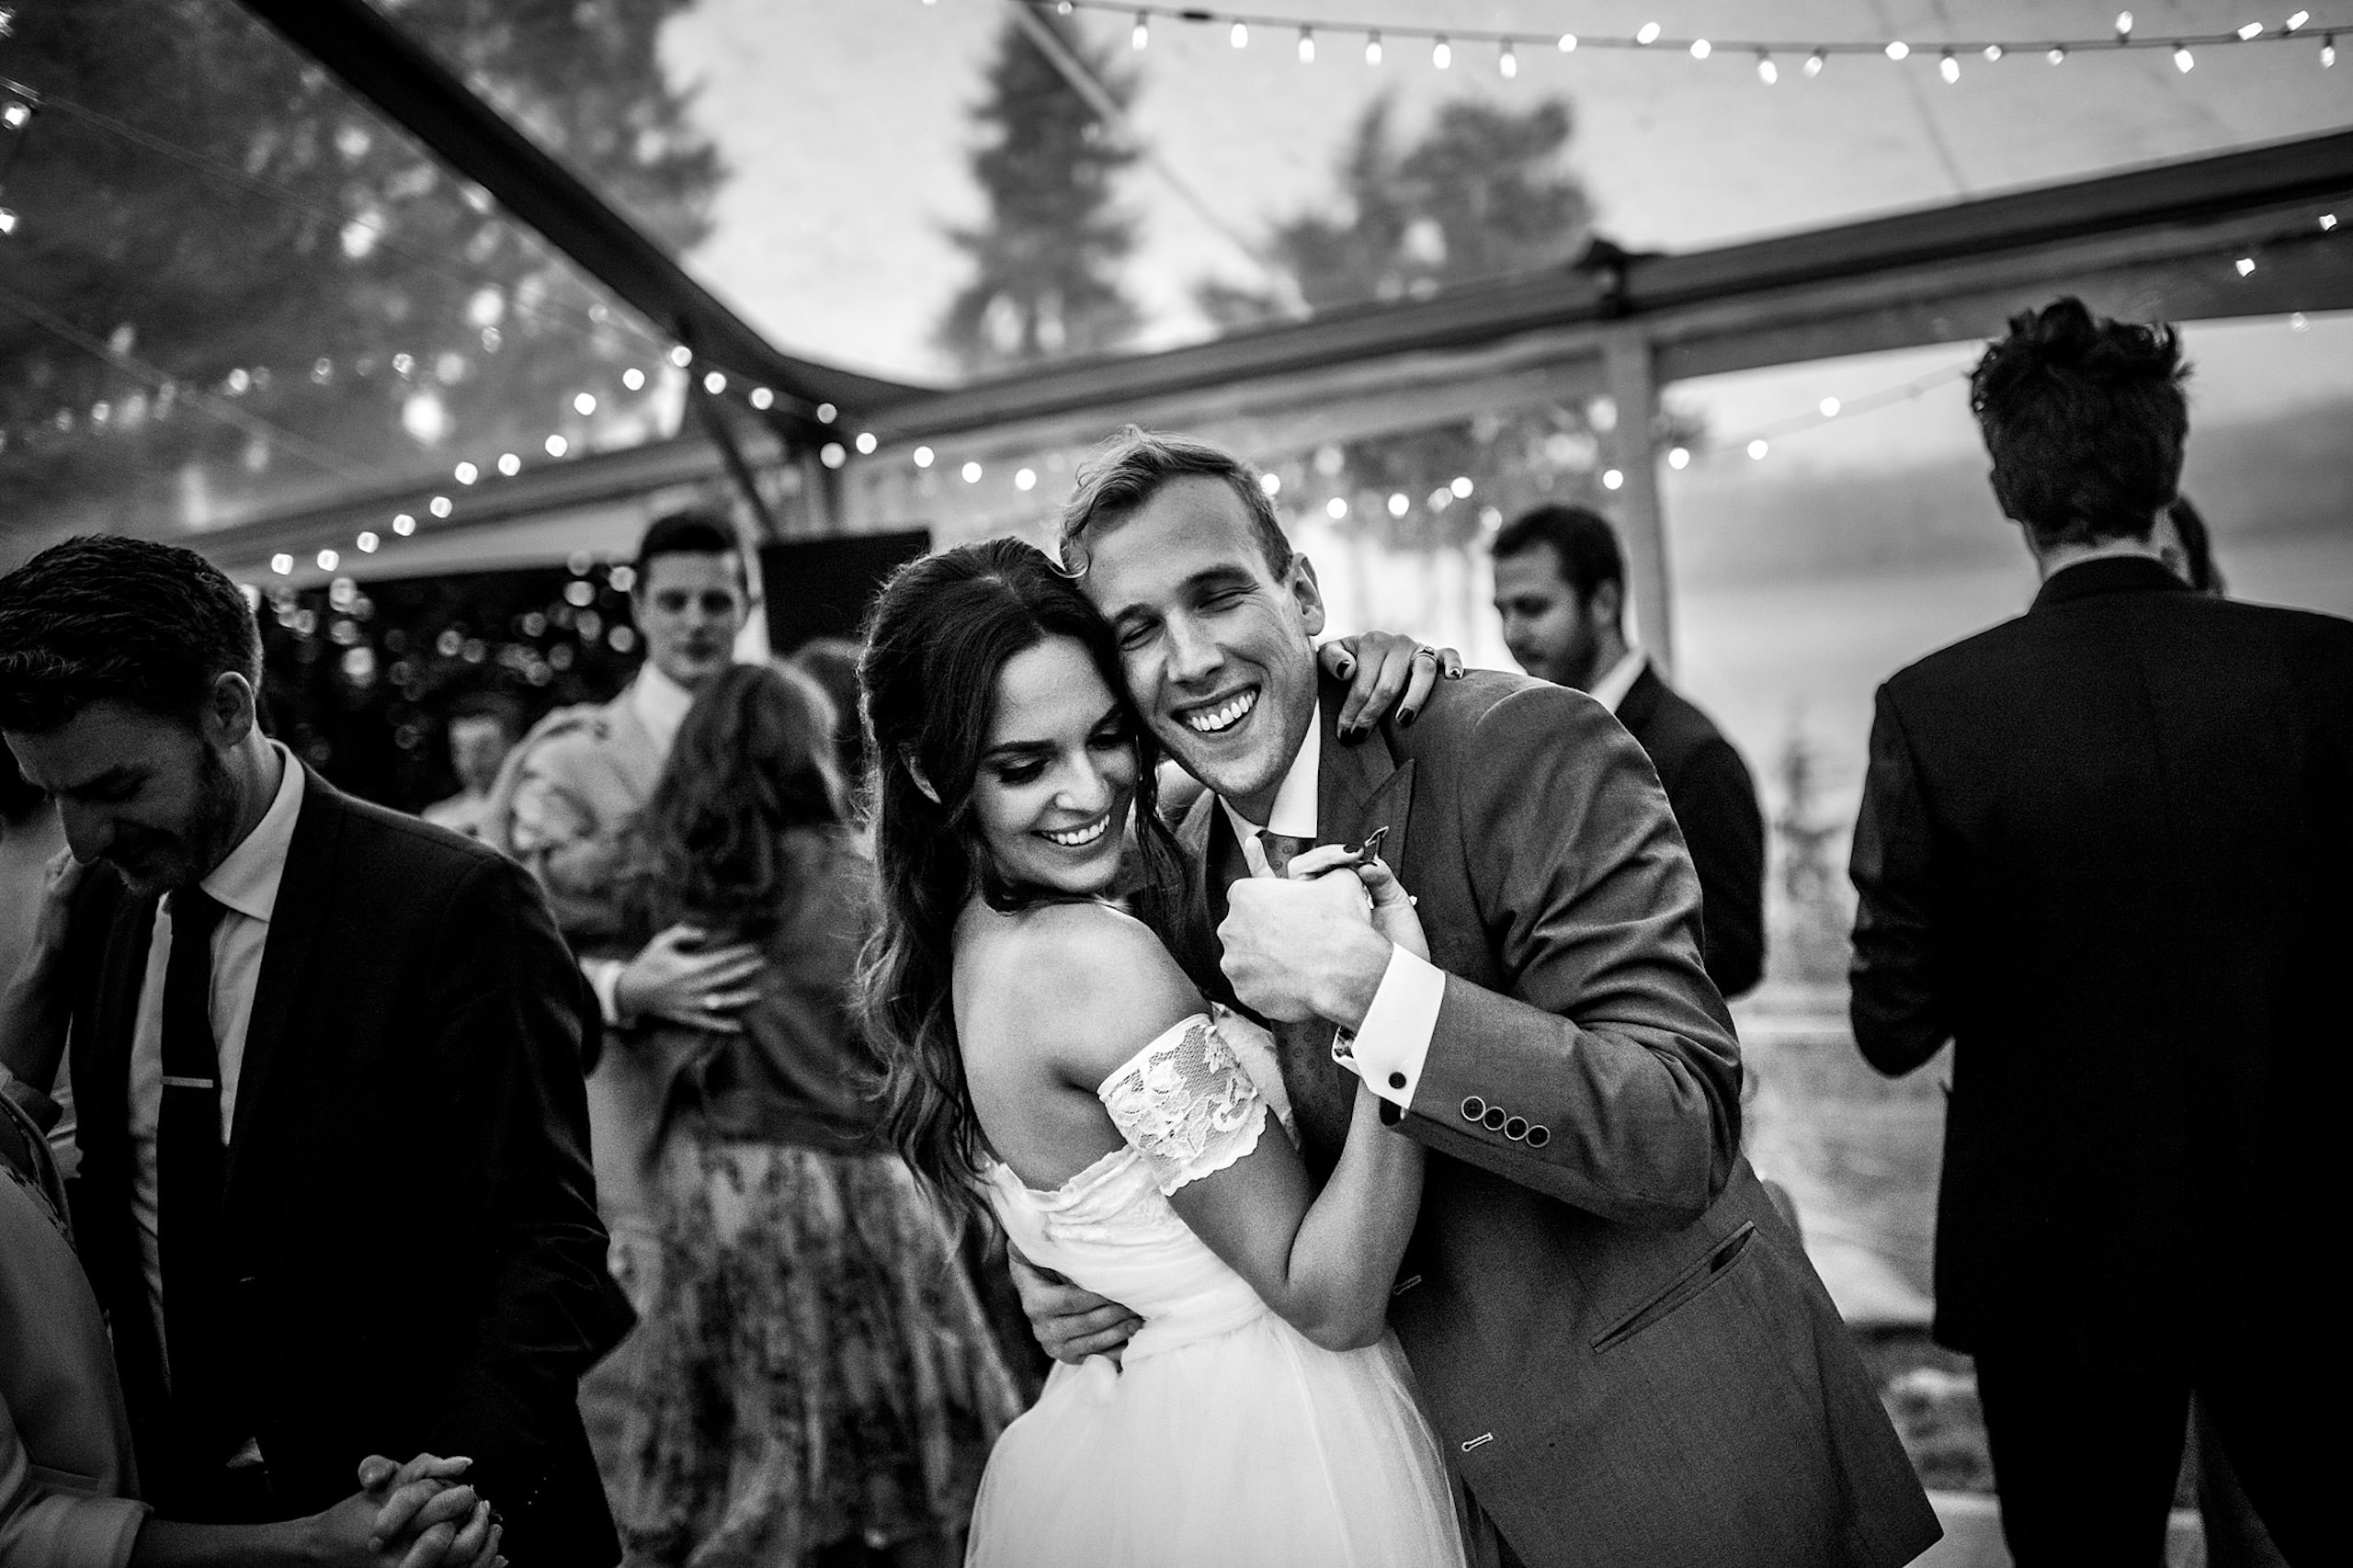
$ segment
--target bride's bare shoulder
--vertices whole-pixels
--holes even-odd
[[[1120,910],[1094,902],[1069,902],[967,921],[958,961],[958,988],[972,1019],[1017,1020],[1031,1049],[1050,1053],[1077,1079],[1092,1085],[1171,1026],[1205,1008],[1199,994],[1151,928]]]

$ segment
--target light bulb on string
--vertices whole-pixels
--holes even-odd
[[[2240,257],[2234,264],[2237,275],[2243,278],[2249,277],[2256,270],[2256,264],[2252,257]]]
[[[2119,13],[2115,19],[2114,29],[2120,43],[2130,38],[2134,25],[2134,16],[2129,9]]]
[[[0,206],[0,235],[11,235],[17,231],[18,221],[17,214],[11,209]]]
[[[544,441],[544,449],[551,458],[563,458],[567,454],[569,448],[568,440],[560,434],[551,434]]]
[[[1948,85],[1957,84],[1961,74],[1960,63],[1949,50],[1941,52],[1938,66],[1939,74]]]
[[[1768,53],[1760,51],[1757,54],[1756,71],[1760,81],[1767,85],[1776,85],[1779,78],[1779,69]]]
[[[454,505],[447,495],[435,495],[428,501],[427,511],[438,519],[446,519],[451,516]]]
[[[756,410],[766,411],[774,404],[774,393],[770,389],[764,386],[756,386],[748,395],[748,402]]]
[[[513,477],[520,472],[521,460],[516,453],[502,453],[497,461],[496,466],[503,476]]]
[[[1638,45],[1647,47],[1655,42],[1661,35],[1662,29],[1659,23],[1654,21],[1643,24],[1635,34],[1635,40]]]
[[[828,441],[820,448],[819,458],[824,466],[836,471],[846,463],[847,453],[842,444],[836,441]]]
[[[1513,44],[1507,40],[1501,45],[1497,64],[1499,74],[1506,80],[1515,79],[1518,74],[1518,65]]]
[[[2318,220],[2318,225],[2321,231],[2325,233],[2333,231],[2337,225],[2338,221],[2335,213],[2323,213]]]
[[[1560,36],[1557,44],[1558,52],[1566,53],[1574,52],[1578,45],[1578,37],[1574,33],[1564,33]]]
[[[2186,74],[2193,69],[2196,62],[2192,51],[2185,45],[2177,43],[2172,56],[2173,62],[2179,73]]]
[[[590,392],[584,392],[575,395],[573,401],[573,406],[576,414],[584,417],[594,414],[597,405],[596,397]]]
[[[668,357],[670,363],[676,368],[683,369],[687,368],[692,363],[694,356],[691,349],[683,345],[676,345],[669,350]]]
[[[2332,68],[2336,62],[2336,53],[2333,34],[2325,36],[2324,41],[2320,53],[2321,65],[2325,69]],[[9,227],[13,229],[13,216],[11,214]]]
[[[459,483],[470,485],[475,483],[480,475],[476,465],[470,461],[460,461],[453,471],[453,475]]]
[[[395,516],[392,523],[392,531],[396,536],[407,537],[413,534],[416,526],[415,517],[411,515],[404,513]]]
[[[927,469],[932,465],[935,456],[933,449],[926,445],[916,447],[911,455],[913,462],[919,469]]]
[[[1823,398],[1819,404],[1819,411],[1822,417],[1825,419],[1836,418],[1840,412],[1842,404],[1836,396]]]
[[[642,370],[634,367],[624,369],[621,378],[622,385],[628,390],[633,392],[642,390],[645,383],[645,376]]]
[[[21,100],[10,100],[0,112],[0,123],[4,123],[8,130],[20,130],[28,123],[32,116],[31,107]]]
[[[1452,55],[1450,45],[1444,36],[1440,35],[1434,41],[1431,57],[1432,68],[1442,71],[1449,68]]]
[[[2237,29],[2237,36],[2242,42],[2252,41],[2262,35],[2264,29],[2262,24],[2256,22],[2249,22]]]
[[[727,384],[726,379],[722,373],[715,369],[707,373],[703,380],[703,387],[707,393],[716,396],[723,392]]]
[[[2300,10],[2289,17],[2283,26],[2283,32],[2293,32],[2302,28],[2311,17],[2308,10]]]
[[[1316,56],[1316,47],[1311,28],[1302,27],[1300,31],[1297,48],[1297,57],[1302,64],[1313,64]]]
[[[1810,53],[1803,64],[1802,74],[1809,79],[1818,76],[1824,69],[1826,62],[1826,57],[1823,51],[1816,50]]]
[[[1894,62],[1900,62],[1907,58],[1910,51],[1908,44],[1901,40],[1893,40],[1886,45],[1884,51],[1888,59]]]
[[[1689,53],[1693,59],[1703,61],[1709,58],[1712,51],[1712,47],[1708,40],[1701,38],[1694,40],[1689,47]]]
[[[1381,35],[1377,30],[1368,34],[1364,53],[1365,63],[1371,66],[1380,66],[1383,58],[1383,48]]]
[[[2002,45],[1997,43],[1987,45],[1983,51],[1984,59],[1990,63],[1998,62],[2004,57],[2005,51]]]
[[[834,403],[827,402],[818,404],[814,412],[818,422],[824,424],[832,424],[837,416],[838,411]]]
[[[1246,49],[1248,42],[1248,29],[1245,23],[1238,20],[1233,23],[1229,37],[1231,47],[1237,51]]]
[[[865,431],[858,434],[855,438],[855,446],[860,455],[870,455],[875,451],[879,443],[878,438],[872,431]]]
[[[977,483],[984,474],[983,465],[976,460],[969,460],[961,466],[961,475],[967,483]]]
[[[380,536],[372,531],[362,531],[357,537],[355,541],[357,548],[364,553],[372,553],[380,547],[381,541]]]
[[[1137,13],[1131,33],[1131,46],[1132,51],[1141,51],[1147,48],[1150,40],[1149,19],[1145,13]]]
[[[1769,451],[1769,444],[1763,438],[1751,439],[1745,449],[1748,456],[1752,460],[1762,460]]]
[[[2046,61],[2054,67],[2063,63],[2067,56],[2067,52],[2063,47],[2055,45],[2047,51]]]

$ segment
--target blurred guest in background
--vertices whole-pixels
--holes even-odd
[[[483,820],[502,765],[520,732],[520,712],[512,699],[494,694],[478,694],[462,698],[453,704],[446,729],[451,767],[460,784],[460,793],[425,808],[424,820],[470,837],[480,837]]]
[[[15,972],[30,942],[47,865],[63,846],[64,837],[58,817],[44,793],[26,781],[12,755],[0,746],[0,980]]]
[[[1650,756],[1686,841],[1701,885],[1704,965],[1722,994],[1729,999],[1754,988],[1763,971],[1766,853],[1763,819],[1752,777],[1736,749],[1703,712],[1666,684],[1642,650],[1631,645],[1624,631],[1625,575],[1621,547],[1610,525],[1596,513],[1575,506],[1546,504],[1505,525],[1492,543],[1495,604],[1508,650],[1529,675],[1586,692],[1610,709]]]
[[[787,665],[732,665],[706,682],[679,731],[660,781],[624,846],[619,878],[623,947],[683,923],[756,949],[767,961],[736,1031],[651,1017],[617,1034],[613,1052],[640,1065],[660,1092],[652,1198],[663,1257],[638,1357],[617,1498],[631,1562],[800,1564],[871,1549],[904,1563],[954,1563],[990,1444],[1021,1407],[943,1224],[876,1129],[878,1069],[850,1013],[854,965],[869,923],[870,869],[845,821],[830,702],[812,679]]]
[[[2199,592],[2220,597],[2227,596],[2227,584],[2213,555],[2210,530],[2201,514],[2186,496],[2177,496],[2157,521],[2151,537],[2160,560],[2177,575]]]
[[[642,540],[631,588],[632,611],[648,653],[632,683],[609,702],[559,710],[543,720],[510,756],[480,822],[483,841],[512,854],[539,877],[574,949],[611,952],[620,920],[614,881],[622,832],[651,793],[695,695],[733,665],[735,642],[752,605],[735,531],[722,517],[685,511],[655,520]],[[655,932],[635,951],[584,963],[608,1028],[654,1017],[710,1030],[738,1028],[737,1013],[757,995],[758,951],[743,942],[711,944],[701,931],[684,923]],[[593,1063],[587,1096],[599,1204],[611,1233],[614,1271],[641,1310],[651,1289],[646,1159],[658,1107],[655,1089],[627,1059]]]
[[[2065,299],[2018,318],[1975,369],[1972,393],[2003,513],[2018,524],[2044,583],[2029,612],[1903,670],[1881,688],[1851,871],[1861,899],[1854,933],[1852,1020],[1862,1052],[1883,1073],[1906,1073],[1955,1044],[1935,1261],[1938,1338],[1974,1356],[2007,1542],[2020,1566],[2157,1562],[2193,1391],[2249,1502],[2290,1561],[2321,1562],[2332,1550],[2334,1453],[2302,1420],[2314,1370],[2336,1357],[2342,1312],[2311,1276],[2311,1238],[2334,1233],[2353,1025],[2341,976],[2353,921],[2353,623],[2193,593],[2162,562],[2152,531],[2175,500],[2188,421],[2174,330],[2109,321]]]
[[[258,630],[237,587],[195,552],[127,537],[85,537],[51,548],[0,581],[0,731],[29,779],[54,796],[76,858],[100,861],[97,963],[67,962],[83,1164],[73,1214],[92,1282],[109,1319],[143,1493],[174,1517],[249,1524],[337,1505],[364,1456],[386,1450],[472,1456],[468,1480],[505,1513],[509,1548],[520,1564],[606,1565],[619,1553],[575,1405],[577,1377],[630,1322],[606,1269],[586,1162],[579,1074],[585,991],[529,875],[481,846],[340,794],[256,727]]]
[[[857,668],[860,652],[859,644],[846,638],[824,637],[809,640],[792,652],[786,663],[813,679],[826,695],[835,716],[835,768],[856,807],[855,795],[867,777],[865,733],[859,716]]]

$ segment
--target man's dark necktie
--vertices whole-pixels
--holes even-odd
[[[1330,1059],[1334,1026],[1324,1019],[1275,1022],[1272,1030],[1295,1119],[1303,1136],[1310,1166],[1320,1176],[1327,1176],[1345,1142],[1353,1107],[1354,1077]],[[1286,874],[1292,860],[1313,845],[1311,839],[1263,830],[1257,835],[1268,867],[1279,876]]]
[[[171,938],[162,1013],[162,1095],[157,1149],[158,1233],[172,1408],[186,1462],[199,1469],[224,1465],[244,1438],[232,1410],[236,1401],[224,1338],[221,1228],[225,1153],[222,1133],[220,1064],[210,1016],[212,937],[224,908],[196,886],[176,891],[171,897]]]

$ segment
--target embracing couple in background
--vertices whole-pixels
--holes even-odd
[[[1038,1335],[1065,1363],[995,1449],[972,1521],[972,1563],[1597,1564],[1901,1564],[1939,1530],[1834,1307],[1740,1151],[1740,1055],[1727,1010],[1700,964],[1699,882],[1651,764],[1605,708],[1578,692],[1485,671],[1441,681],[1427,653],[1393,712],[1358,711],[1318,669],[1321,594],[1248,466],[1211,447],[1128,430],[1084,474],[1063,517],[1061,564],[1013,540],[951,549],[903,568],[878,600],[860,675],[879,778],[872,804],[883,917],[864,972],[868,1025],[889,1063],[892,1131],[919,1176],[1005,1225]],[[1158,814],[1154,765],[1168,755],[1208,789],[1173,829]]]

